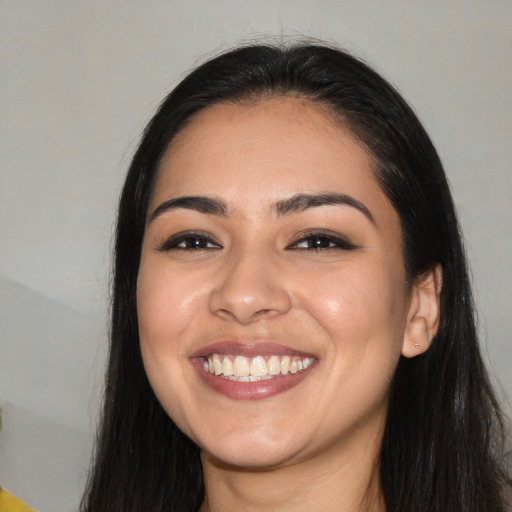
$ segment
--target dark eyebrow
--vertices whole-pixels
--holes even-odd
[[[311,194],[298,194],[290,198],[280,201],[275,205],[275,209],[278,215],[284,215],[301,212],[307,209],[312,208],[329,205],[346,205],[355,208],[365,215],[375,225],[375,219],[369,210],[364,204],[352,197],[341,193],[329,193]]]
[[[155,218],[164,213],[171,210],[180,208],[198,211],[199,213],[210,214],[221,216],[227,216],[227,206],[222,200],[200,196],[185,196],[168,200],[159,205],[153,212],[149,218],[149,222],[153,221]]]

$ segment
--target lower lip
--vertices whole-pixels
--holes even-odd
[[[296,386],[301,382],[309,375],[315,364],[306,369],[293,374],[283,375],[263,380],[251,382],[243,382],[231,380],[219,376],[213,375],[203,369],[203,358],[193,358],[192,362],[202,380],[205,384],[216,392],[232,399],[241,400],[256,400],[265,399],[285,392]]]

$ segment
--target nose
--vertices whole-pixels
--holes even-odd
[[[287,292],[282,275],[280,275],[276,264],[271,262],[272,258],[261,254],[240,254],[227,265],[211,295],[210,302],[210,308],[213,313],[225,319],[231,319],[245,325],[249,324],[264,318],[268,318],[283,314],[289,311],[292,303],[291,298]]]

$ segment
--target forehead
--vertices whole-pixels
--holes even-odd
[[[185,128],[176,136],[165,154],[160,167],[152,203],[172,197],[194,194],[220,195],[230,203],[242,202],[244,207],[263,201],[276,201],[292,194],[336,191],[374,200],[387,201],[374,175],[375,166],[371,156],[349,131],[324,106],[303,98],[277,97],[251,103],[214,105],[196,114]]]

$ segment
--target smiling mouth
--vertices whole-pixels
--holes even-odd
[[[192,365],[196,369],[203,384],[215,392],[235,400],[257,400],[270,398],[285,392],[297,386],[314,372],[319,360],[314,354],[301,351],[272,341],[252,340],[241,341],[219,341],[200,348],[188,356]]]
[[[315,361],[313,357],[304,357],[284,355],[258,355],[254,357],[248,357],[241,355],[233,355],[212,353],[203,359],[203,370],[211,375],[217,376],[231,381],[246,382],[253,382],[273,379],[279,377],[296,374],[310,368]]]

